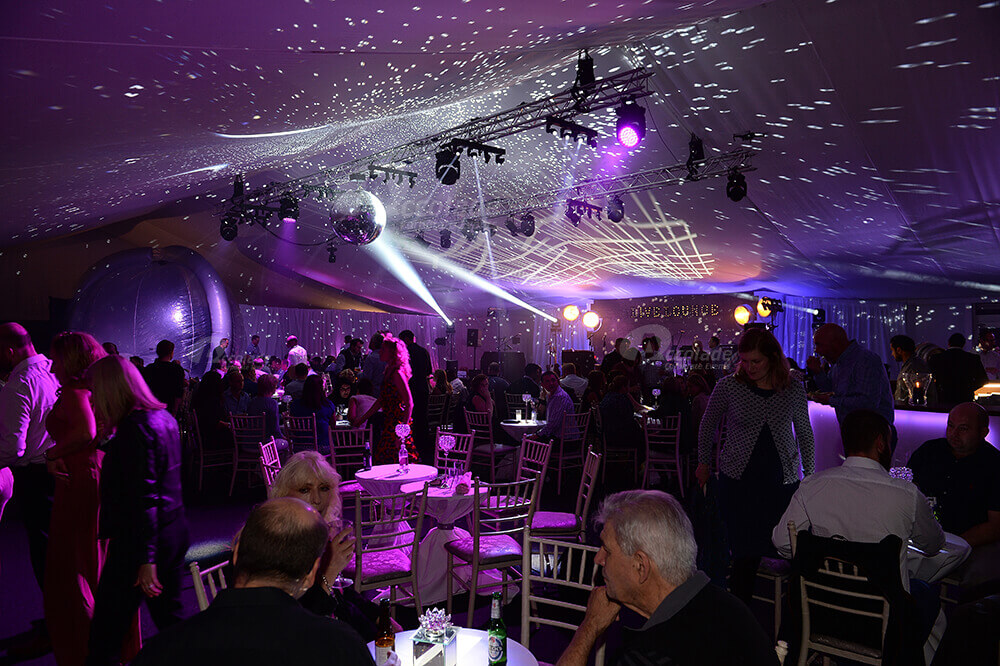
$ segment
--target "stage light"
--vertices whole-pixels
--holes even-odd
[[[566,217],[575,227],[579,226],[581,215],[575,208],[568,206],[566,212]]]
[[[689,144],[689,156],[686,165],[688,172],[688,180],[694,180],[697,175],[698,163],[705,159],[705,155],[703,142],[696,134],[691,133]]]
[[[234,192],[232,200],[235,201],[243,197],[245,193],[245,185],[242,175],[237,175],[234,181]]]
[[[280,200],[280,215],[284,222],[288,223],[292,223],[296,222],[299,216],[299,205],[297,200],[291,195],[287,195]]]
[[[222,219],[220,229],[220,234],[223,239],[227,241],[234,241],[238,234],[238,225],[236,220],[227,216]]]
[[[466,221],[463,232],[466,238],[470,243],[474,241],[479,233],[482,231],[482,221],[470,219]]]
[[[729,173],[726,191],[727,197],[734,202],[738,202],[746,196],[747,192],[747,183],[744,175],[735,169]]]
[[[613,195],[608,200],[606,206],[606,210],[609,220],[616,223],[620,222],[623,220],[625,213],[623,200],[617,195]]]
[[[580,314],[579,306],[573,305],[569,305],[564,308],[562,312],[563,318],[570,322],[574,321],[579,318]]]
[[[812,316],[812,327],[814,331],[826,323],[825,310],[821,309],[817,309]]]
[[[451,148],[444,148],[436,153],[436,164],[435,175],[440,182],[445,185],[454,185],[460,177],[460,166],[459,153]]]
[[[327,247],[328,253],[328,263],[332,264],[336,263],[336,255],[337,247],[334,245],[330,245]]]
[[[597,147],[597,142],[598,132],[573,122],[561,119],[554,116],[547,116],[545,129],[547,133],[557,134],[561,138],[570,137],[576,142],[582,137],[585,143],[592,147]]]
[[[645,109],[632,102],[628,102],[617,108],[616,112],[618,116],[616,127],[616,135],[620,144],[630,149],[638,145],[644,136],[646,127],[645,116]]]
[[[505,226],[511,233],[512,237],[517,237],[519,230],[519,224],[513,216],[508,216],[505,222]]]
[[[440,231],[440,245],[442,249],[448,249],[452,246],[451,231],[446,229]]]
[[[756,307],[757,314],[762,318],[766,318],[771,316],[772,312],[770,306],[770,299],[763,297],[758,300]]]
[[[588,311],[583,314],[582,321],[585,328],[595,330],[601,325],[601,318],[595,311]]]
[[[578,58],[576,79],[570,93],[576,102],[575,107],[578,111],[583,111],[588,107],[585,103],[587,97],[593,88],[596,81],[594,70],[594,60],[585,49],[582,56]]]
[[[533,235],[535,231],[535,217],[530,213],[525,213],[520,219],[520,233],[528,238]]]
[[[742,326],[750,322],[753,316],[753,312],[749,306],[745,305],[738,305],[734,311],[734,318],[737,323]]]

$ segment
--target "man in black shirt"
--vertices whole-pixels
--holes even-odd
[[[964,351],[965,337],[959,333],[951,335],[948,341],[949,348],[945,351],[930,357],[928,364],[933,374],[937,391],[937,398],[940,404],[950,406],[974,400],[974,391],[982,386],[989,380],[982,362],[978,355]]]
[[[412,376],[409,381],[409,385],[413,401],[412,424],[412,436],[422,462],[432,465],[434,456],[433,443],[429,430],[428,419],[428,403],[430,390],[429,377],[433,371],[430,355],[427,349],[416,343],[414,333],[409,330],[403,330],[398,337],[405,343],[409,353]]]
[[[615,620],[624,605],[648,619],[639,630],[626,630],[621,652],[609,663],[621,666],[691,664],[729,664],[777,666],[778,660],[771,641],[747,607],[732,595],[710,583],[706,575],[694,568],[697,548],[689,519],[676,499],[661,491],[635,490],[608,495],[599,511],[598,520],[604,524],[600,537],[602,544],[594,562],[602,567],[606,585],[594,589],[590,596],[585,617],[556,666],[584,666],[596,641]]]
[[[170,340],[161,340],[157,345],[156,350],[157,358],[154,362],[142,369],[142,374],[147,384],[155,397],[166,405],[171,414],[176,415],[187,383],[184,370],[181,366],[173,361],[175,346]]]
[[[534,400],[538,400],[541,389],[540,385],[542,373],[542,368],[538,365],[534,363],[530,363],[525,366],[524,376],[509,385],[506,389],[506,393],[518,395],[530,394]]]
[[[973,548],[970,557],[958,571],[964,586],[972,586],[990,580],[1000,579],[1000,452],[985,440],[989,427],[988,413],[980,406],[968,401],[957,406],[949,413],[946,437],[925,442],[910,457],[908,465],[913,471],[914,481],[923,494],[937,501],[937,510],[943,529],[964,538]]]

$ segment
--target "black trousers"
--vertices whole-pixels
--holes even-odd
[[[158,597],[146,597],[135,584],[140,566],[146,559],[141,546],[124,538],[112,538],[95,597],[94,615],[90,631],[89,652],[86,662],[88,666],[119,664],[122,645],[132,625],[134,614],[144,600],[154,622],[160,631],[182,620],[180,598],[184,559],[189,543],[187,524],[183,514],[162,529],[158,539],[156,564],[158,579],[164,588]]]
[[[14,482],[14,491],[27,532],[32,568],[40,589],[43,589],[46,555],[55,484],[55,478],[48,472],[45,464],[30,464],[22,467],[12,467]]]

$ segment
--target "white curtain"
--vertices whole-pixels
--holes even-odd
[[[539,315],[534,315],[533,337],[530,357],[527,362],[534,362],[545,368],[556,362],[561,362],[561,352],[566,349],[573,350],[590,350],[590,344],[587,338],[587,331],[583,326],[580,318],[573,322],[569,322],[564,319],[559,319],[559,330],[553,331],[553,322]]]

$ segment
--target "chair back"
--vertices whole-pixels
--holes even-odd
[[[452,394],[431,394],[428,396],[427,415],[427,420],[429,428],[436,428],[445,424],[445,417]]]
[[[351,429],[330,429],[331,447],[330,451],[331,463],[343,479],[353,479],[356,472],[362,469],[365,463],[365,443],[368,442],[371,446],[371,426],[363,428]]]
[[[521,602],[522,606],[520,643],[530,649],[531,625],[545,625],[576,631],[586,612],[588,595],[597,583],[598,566],[594,562],[599,547],[570,542],[526,536],[522,550],[524,555]],[[595,666],[603,666],[605,646],[602,640],[595,654]]]
[[[470,468],[474,434],[461,434],[450,431],[443,431],[440,426],[436,429],[434,466],[440,471],[455,470],[460,474],[468,472]],[[439,448],[438,443],[442,436],[449,436],[455,439],[455,445],[453,449],[446,453]]]
[[[560,432],[560,439],[563,444],[564,450],[568,445],[575,444],[579,444],[581,451],[586,435],[590,417],[590,412],[583,413],[568,413],[564,414]]]
[[[479,501],[474,503],[473,521],[474,553],[480,553],[480,537],[485,536],[497,536],[506,535],[521,543],[530,525],[535,510],[540,482],[534,478],[505,483],[487,484],[480,482],[477,477],[474,484],[474,489]],[[486,490],[480,495],[481,487]]]
[[[237,415],[231,415],[230,419],[232,427],[234,439],[239,450],[244,451],[256,451],[261,442],[265,441],[265,417],[262,415],[257,416]]]
[[[266,488],[270,490],[276,477],[281,469],[282,465],[275,442],[273,437],[266,442],[260,442],[260,465]]]
[[[466,423],[470,432],[474,437],[473,447],[477,446],[487,444],[492,448],[494,443],[492,426],[490,416],[488,412],[479,412],[471,411],[466,408],[465,413]]]
[[[543,485],[550,460],[552,449],[551,443],[539,441],[526,437],[522,441],[516,480],[537,479]]]
[[[202,570],[196,560],[189,565],[198,605],[200,611],[205,611],[221,589],[226,589],[228,585],[223,569],[231,563],[227,560]],[[206,592],[206,581],[208,586],[208,591]]]
[[[650,450],[671,455],[675,454],[680,444],[680,415],[669,415],[657,420],[651,418],[643,419],[643,426],[646,444],[647,460]]]
[[[527,406],[521,394],[505,393],[506,404],[507,408],[508,417],[513,419],[515,414],[515,410],[521,410],[524,414]]]
[[[600,466],[602,455],[593,451],[592,447],[588,447],[586,458],[584,464],[575,510],[575,514],[580,517],[583,530],[586,530],[587,521],[592,494]]]
[[[284,421],[284,432],[292,451],[311,450],[318,451],[318,438],[316,421],[314,413],[307,416],[285,416]]]

